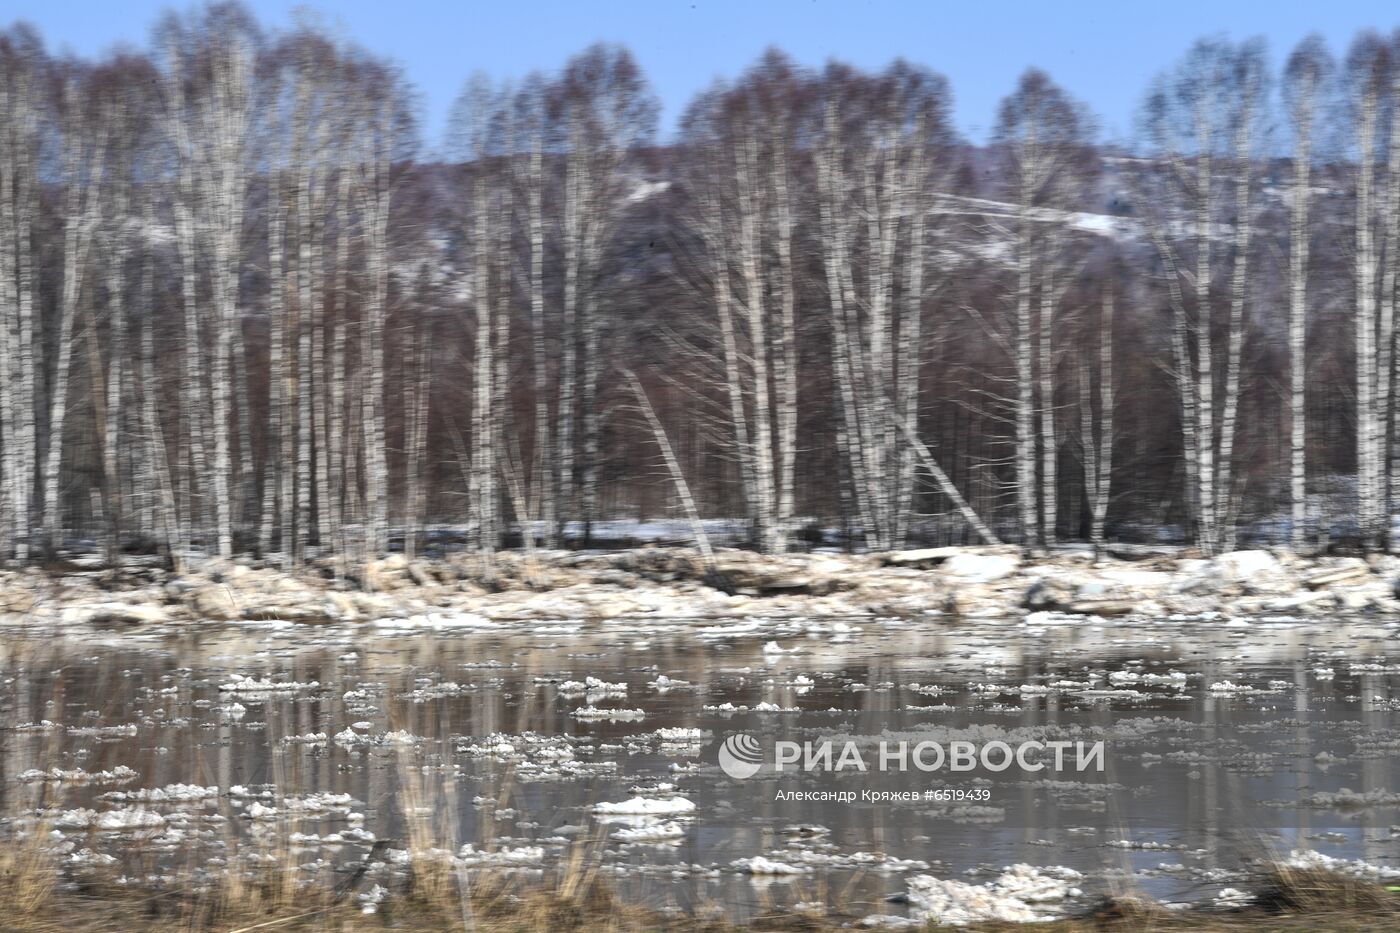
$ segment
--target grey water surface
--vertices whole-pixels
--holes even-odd
[[[919,873],[977,882],[1015,863],[1079,869],[1087,895],[1133,891],[1172,901],[1198,901],[1239,880],[1251,859],[1288,857],[1294,849],[1399,869],[1400,639],[1385,620],[1165,621],[1132,625],[1040,614],[1027,620],[640,619],[424,629],[280,624],[56,633],[11,627],[0,644],[0,813],[10,834],[49,832],[75,873],[105,864],[135,883],[183,883],[235,866],[294,865],[307,878],[337,884],[383,839],[391,862],[407,851],[456,854],[468,871],[509,871],[544,880],[595,865],[626,899],[742,917],[777,906],[824,904],[857,914],[898,912],[906,877]],[[1027,741],[1063,735],[1104,743],[1103,772],[886,772],[728,778],[715,763],[718,743],[737,731],[771,743],[842,738],[869,752],[877,741],[921,736]],[[852,790],[852,802],[782,800],[795,787]],[[863,802],[861,791],[915,792],[918,800]],[[657,813],[595,813],[638,798]]]

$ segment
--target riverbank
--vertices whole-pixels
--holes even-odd
[[[259,930],[301,931],[330,930],[359,933],[393,930],[415,933],[459,928],[481,933],[736,933],[820,933],[850,929],[947,930],[934,919],[923,921],[883,915],[777,912],[743,923],[660,911],[623,903],[603,884],[569,879],[552,888],[514,883],[507,877],[474,877],[464,898],[456,875],[427,873],[413,878],[401,891],[377,893],[370,902],[352,892],[289,888],[277,875],[218,887],[160,889],[90,880],[81,885],[62,884],[39,863],[10,856],[0,873],[5,883],[0,893],[0,929],[22,933],[80,933],[90,931],[216,930],[243,933]],[[1077,916],[1035,923],[973,920],[954,924],[970,933],[1000,933],[1030,929],[1052,933],[1102,931],[1231,933],[1235,931],[1353,933],[1395,930],[1400,923],[1400,895],[1383,886],[1343,874],[1292,871],[1276,867],[1261,871],[1249,894],[1255,904],[1232,909],[1211,908],[1169,909],[1134,897],[1107,898]]]
[[[1011,547],[947,547],[863,555],[829,553],[771,556],[723,548],[709,561],[689,548],[644,548],[598,552],[541,551],[500,553],[490,560],[468,553],[415,561],[398,554],[353,567],[323,560],[292,571],[248,559],[192,561],[185,573],[169,573],[150,563],[107,569],[80,561],[0,572],[0,621],[14,624],[136,626],[166,623],[273,621],[310,624],[386,622],[407,627],[491,627],[517,621],[556,619],[896,616],[962,619],[1024,617],[1029,623],[1063,621],[1066,617],[1213,621],[1283,616],[1292,618],[1363,612],[1400,616],[1400,559],[1391,556],[1303,558],[1283,549],[1238,551],[1208,560],[1182,552],[1151,551],[1099,559],[1087,551],[1064,551],[1030,560]]]

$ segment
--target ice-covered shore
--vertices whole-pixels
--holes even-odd
[[[33,569],[0,571],[0,622],[133,625],[218,621],[382,624],[403,628],[492,629],[519,620],[596,620],[627,617],[946,616],[966,619],[1023,617],[1029,625],[1057,625],[1095,617],[1220,621],[1239,618],[1324,616],[1344,611],[1400,615],[1395,591],[1400,559],[1391,556],[1302,558],[1284,550],[1247,550],[1205,560],[1188,552],[1098,559],[1086,551],[1062,552],[1029,560],[1012,547],[952,547],[857,555],[818,553],[766,557],[745,551],[721,549],[712,565],[690,548],[651,548],[597,552],[536,551],[497,554],[490,563],[472,553],[412,561],[398,554],[350,569],[327,561],[292,571],[246,559],[194,561],[179,575],[152,567]]]

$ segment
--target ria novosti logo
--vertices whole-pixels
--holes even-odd
[[[727,737],[720,746],[718,753],[718,762],[722,771],[731,778],[741,780],[754,776],[763,766],[763,752],[759,742],[755,737],[746,733],[736,733]]]
[[[965,772],[980,770],[999,772],[1014,768],[1031,773],[1043,771],[1105,771],[1105,743],[1101,741],[1027,741],[1013,745],[1004,741],[879,741],[862,744],[848,739],[810,742],[780,741],[773,743],[772,772],[875,772],[936,771]],[[764,746],[750,733],[735,733],[726,737],[716,753],[721,770],[736,781],[751,778],[764,768],[767,757]]]

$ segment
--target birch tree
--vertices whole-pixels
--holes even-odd
[[[404,553],[410,559],[416,556],[424,514],[425,487],[423,470],[427,455],[427,436],[430,413],[433,366],[433,320],[430,314],[430,278],[425,268],[419,273],[419,311],[416,320],[411,321],[406,329],[405,373],[407,377],[403,395],[403,419],[405,434]]]
[[[265,551],[272,549],[274,524],[280,525],[279,548],[283,560],[301,562],[311,537],[314,486],[317,506],[318,544],[328,544],[329,516],[324,450],[326,423],[317,424],[325,394],[325,375],[316,371],[325,329],[322,289],[326,274],[322,243],[332,151],[332,125],[336,112],[348,109],[349,101],[338,99],[343,76],[336,73],[336,50],[315,32],[303,27],[267,51],[263,68],[262,140],[267,176],[266,243],[268,281],[269,417],[265,433],[260,537]]]
[[[828,303],[832,369],[837,398],[836,442],[843,470],[847,507],[869,546],[878,549],[901,546],[908,524],[914,474],[920,337],[927,265],[926,223],[933,180],[939,175],[952,134],[947,124],[948,92],[942,77],[898,62],[881,75],[866,78],[840,66],[830,66],[823,78],[822,116],[814,150],[821,259]]]
[[[250,170],[249,144],[253,119],[254,63],[261,37],[244,9],[229,5],[210,7],[202,17],[184,21],[169,17],[162,31],[166,55],[166,127],[177,157],[180,180],[176,208],[186,315],[187,403],[191,409],[189,495],[208,477],[214,517],[213,542],[217,555],[232,556],[234,527],[232,437],[239,427],[234,416],[235,355],[243,352],[240,288],[244,210]],[[200,268],[206,268],[211,320],[199,319]],[[210,402],[207,421],[192,413],[203,407],[204,385]],[[207,326],[212,351],[206,361],[200,331]],[[212,448],[213,463],[203,463],[206,431]]]
[[[1143,193],[1149,232],[1163,266],[1172,316],[1172,363],[1181,401],[1187,502],[1196,544],[1209,556],[1233,547],[1237,494],[1234,456],[1241,385],[1245,315],[1252,284],[1248,271],[1255,205],[1252,163],[1265,90],[1264,49],[1258,41],[1238,45],[1214,40],[1198,42],[1177,70],[1159,80],[1148,98],[1144,122],[1162,165],[1151,177],[1163,186]],[[1188,232],[1189,267],[1181,255],[1178,232]],[[1179,197],[1187,204],[1184,218],[1169,213]],[[1224,263],[1217,262],[1217,242],[1224,242]],[[1216,338],[1217,328],[1225,332],[1223,353]],[[1217,285],[1223,285],[1226,300],[1219,303]],[[1226,314],[1216,313],[1218,303],[1225,304]],[[1233,197],[1222,200],[1222,187]]]
[[[1306,495],[1354,480],[1362,545],[1384,547],[1400,468],[1396,303],[1400,300],[1400,74],[1395,36],[1360,35],[1335,82],[1318,39],[1301,44],[1283,71],[1288,155],[1262,138],[1269,88],[1259,45],[1205,41],[1150,89],[1140,149],[1099,146],[1083,110],[1043,74],[1028,71],[997,113],[991,146],[961,145],[949,128],[947,84],[916,65],[806,72],[775,51],[693,101],[673,145],[650,147],[657,107],[628,53],[599,45],[514,89],[489,84],[467,106],[472,142],[446,163],[413,164],[411,93],[395,68],[302,18],[289,31],[264,34],[245,8],[223,3],[163,19],[149,46],[94,60],[49,57],[31,29],[0,31],[0,561],[52,554],[67,537],[97,537],[112,566],[125,546],[149,538],[175,567],[189,555],[252,552],[269,561],[314,562],[339,575],[398,544],[416,556],[426,523],[466,523],[471,548],[490,554],[507,540],[510,518],[555,545],[606,518],[645,513],[670,499],[649,468],[657,447],[689,518],[742,517],[754,548],[772,553],[798,544],[797,515],[841,520],[853,545],[889,549],[930,533],[921,512],[946,512],[988,542],[1005,528],[1031,548],[1081,533],[1102,550],[1110,521],[1124,531],[1183,520],[1205,555],[1234,547],[1236,526],[1262,528],[1284,508],[1295,544],[1340,525],[1308,511]]]
[[[498,395],[498,368],[505,366],[506,347],[498,344],[500,321],[509,311],[502,307],[500,253],[509,242],[505,207],[506,188],[499,173],[502,160],[510,155],[503,139],[508,94],[496,88],[486,76],[479,73],[469,80],[455,106],[453,120],[460,158],[467,164],[469,205],[463,213],[473,338],[471,402],[471,441],[468,495],[474,528],[473,543],[489,562],[501,538],[497,478],[504,462],[499,448],[502,412]]]
[[[362,439],[364,463],[365,547],[369,553],[383,553],[388,548],[389,484],[386,419],[386,352],[385,331],[389,308],[391,280],[391,227],[390,208],[394,189],[396,156],[401,167],[411,153],[405,147],[411,128],[399,75],[388,67],[367,63],[354,87],[360,98],[358,148],[355,157],[356,185],[367,285],[360,325],[360,367],[366,371],[361,407]]]
[[[130,415],[133,394],[130,289],[130,268],[143,222],[135,189],[148,166],[143,156],[151,142],[149,117],[154,103],[148,89],[159,85],[153,68],[142,57],[124,55],[102,65],[93,77],[99,110],[108,127],[106,185],[101,194],[107,203],[104,229],[99,232],[102,245],[107,335],[106,359],[102,359],[94,329],[88,344],[92,361],[89,374],[95,411],[101,412],[100,443],[102,454],[101,494],[106,521],[104,531],[106,558],[111,567],[118,563],[127,503],[123,490],[135,472],[124,457],[124,441],[129,449],[134,420]]]
[[[1058,519],[1056,368],[1055,317],[1063,282],[1070,238],[1065,228],[1065,212],[1079,205],[1094,169],[1088,155],[1092,130],[1085,109],[1037,69],[1023,74],[1014,92],[1001,102],[994,138],[1005,157],[1007,182],[1015,207],[1015,272],[1013,334],[1016,391],[1014,400],[1016,501],[1022,540],[1029,546],[1055,543]],[[1040,482],[1037,486],[1037,450],[1040,454]]]
[[[15,27],[0,35],[0,165],[0,316],[0,466],[0,492],[4,496],[0,515],[0,544],[4,555],[27,561],[33,542],[33,508],[39,459],[37,407],[41,384],[39,334],[36,324],[37,290],[34,247],[38,208],[41,121],[44,109],[40,93],[49,66],[38,36],[25,27]]]
[[[811,79],[798,75],[789,61],[771,51],[735,88],[717,90],[701,98],[683,120],[685,144],[693,159],[686,170],[686,185],[694,207],[690,223],[701,240],[717,334],[718,353],[732,437],[753,541],[762,552],[784,551],[794,503],[794,465],[797,449],[797,351],[796,286],[793,262],[794,216],[792,169],[801,156],[795,144],[799,127],[807,121],[803,100],[810,97]]]
[[[1319,96],[1333,66],[1327,48],[1319,36],[1313,35],[1303,40],[1290,56],[1285,69],[1283,95],[1293,142],[1289,213],[1288,318],[1289,402],[1289,490],[1291,509],[1291,544],[1296,549],[1303,545],[1308,520],[1306,494],[1306,349],[1310,239],[1310,207],[1313,195],[1311,178]]]
[[[285,100],[295,80],[290,61],[277,50],[267,70],[266,105],[263,110],[263,145],[265,153],[265,200],[263,212],[267,280],[266,311],[268,322],[268,411],[264,441],[259,546],[265,560],[276,551],[285,562],[291,560],[295,549],[294,507],[295,387],[291,375],[293,346],[287,286],[288,209],[287,202],[292,109]]]
[[[533,434],[527,483],[528,497],[522,489],[522,498],[530,507],[529,513],[519,516],[524,537],[533,545],[531,524],[538,522],[553,543],[557,544],[558,485],[555,479],[558,470],[555,441],[556,429],[550,403],[551,365],[549,354],[551,318],[547,306],[546,256],[553,225],[545,213],[552,175],[545,158],[555,148],[549,111],[549,85],[545,77],[537,73],[528,76],[514,96],[512,122],[519,151],[513,154],[514,178],[524,208],[528,254],[523,268],[528,293]]]
[[[623,214],[629,181],[622,173],[636,148],[650,140],[655,130],[658,106],[631,54],[621,47],[600,44],[592,46],[565,64],[558,92],[566,141],[563,219],[563,315],[559,413],[559,485],[570,492],[556,497],[562,509],[578,509],[585,545],[590,541],[593,523],[597,518],[601,411],[598,403],[603,328],[606,324],[601,277],[604,252]],[[573,496],[576,446],[581,439],[578,460],[577,497]],[[561,523],[569,517],[566,511],[560,515]]]
[[[57,345],[50,386],[45,449],[41,477],[42,498],[41,523],[44,530],[46,551],[52,556],[61,542],[60,481],[77,323],[88,282],[90,250],[101,224],[108,144],[114,117],[109,102],[95,98],[91,75],[68,74],[62,82],[61,102],[57,108],[62,120],[63,274],[59,301],[56,311]]]
[[[1105,528],[1112,483],[1114,427],[1114,359],[1113,337],[1115,306],[1114,286],[1111,279],[1104,287],[1101,315],[1097,328],[1098,346],[1097,373],[1093,372],[1092,362],[1086,360],[1078,372],[1079,385],[1080,441],[1085,491],[1090,517],[1090,541],[1099,557],[1106,545]]]
[[[1351,46],[1346,62],[1349,123],[1355,170],[1354,223],[1354,319],[1356,399],[1356,483],[1357,517],[1363,547],[1379,550],[1387,537],[1388,516],[1384,448],[1392,374],[1390,362],[1394,336],[1393,304],[1382,291],[1380,277],[1387,217],[1385,198],[1377,195],[1377,167],[1384,159],[1387,146],[1383,132],[1389,104],[1392,62],[1385,42],[1375,33],[1362,33]]]
[[[1383,518],[1383,545],[1389,549],[1392,544],[1392,505],[1400,488],[1400,407],[1397,397],[1400,392],[1400,350],[1396,324],[1397,305],[1400,301],[1400,218],[1400,30],[1396,30],[1388,42],[1389,76],[1388,100],[1389,120],[1386,149],[1385,190],[1380,206],[1383,213],[1380,219],[1383,259],[1379,288],[1378,320],[1381,338],[1378,367],[1380,425],[1377,429],[1377,459],[1379,463]]]
[[[144,442],[138,455],[144,464],[144,484],[153,517],[152,524],[163,544],[167,567],[172,570],[181,570],[179,545],[182,539],[174,476],[160,411],[159,397],[161,390],[155,347],[154,254],[149,250],[143,258],[139,293],[147,312],[140,321],[139,344],[133,364],[136,385],[140,387],[140,423]],[[142,203],[142,220],[147,230],[153,229],[155,210],[148,196]]]

